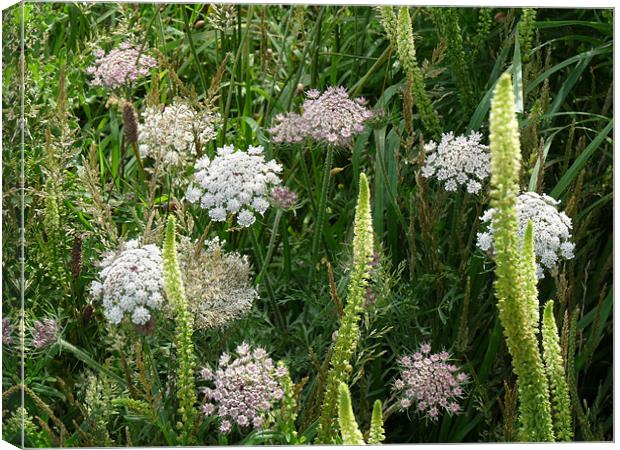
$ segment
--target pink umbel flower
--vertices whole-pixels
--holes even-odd
[[[6,345],[10,345],[12,342],[12,336],[13,328],[11,323],[9,319],[7,318],[3,318],[2,321],[2,344]]]
[[[274,143],[296,143],[308,138],[321,142],[340,147],[346,147],[351,143],[354,137],[363,131],[365,122],[374,117],[374,113],[366,107],[366,100],[362,97],[351,99],[346,89],[340,87],[328,87],[322,94],[317,90],[313,89],[306,92],[306,99],[302,106],[302,114],[291,113],[284,115],[279,115],[274,118],[274,124],[270,130]]]
[[[117,88],[126,86],[131,84],[141,77],[148,75],[150,69],[156,66],[156,60],[138,49],[132,44],[128,42],[124,42],[107,54],[99,48],[95,53],[96,60],[94,65],[87,68],[86,72],[93,77],[90,85],[97,86],[103,86],[107,88]]]
[[[451,415],[461,411],[459,400],[465,396],[463,387],[468,381],[468,375],[460,371],[459,367],[451,363],[449,353],[444,351],[437,353],[432,353],[431,345],[424,343],[417,352],[410,356],[401,357],[399,361],[401,368],[401,377],[394,381],[394,389],[402,394],[399,401],[401,409],[407,409],[415,403],[419,411],[434,421],[445,411]]]
[[[35,321],[32,332],[33,339],[32,342],[33,348],[40,349],[50,346],[57,340],[58,328],[57,322],[53,319],[47,318],[41,321]]]
[[[218,369],[214,371],[207,367],[202,370],[201,374],[204,379],[214,385],[203,389],[206,402],[202,408],[203,415],[216,415],[221,419],[219,429],[223,434],[231,431],[233,424],[245,429],[250,427],[257,428],[263,427],[269,423],[269,414],[277,402],[282,399],[284,392],[279,381],[288,374],[288,370],[282,365],[276,366],[263,348],[252,349],[248,344],[244,342],[236,348],[237,358],[233,360],[227,352],[221,355]]]
[[[294,207],[297,201],[297,194],[294,192],[284,187],[274,187],[271,192],[271,200],[274,205],[283,209],[290,209]]]

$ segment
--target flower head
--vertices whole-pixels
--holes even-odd
[[[222,327],[247,314],[258,295],[252,284],[251,276],[252,272],[247,256],[242,256],[236,252],[225,252],[224,247],[225,242],[216,238],[205,243],[205,247],[197,253],[189,241],[180,241],[179,246],[179,259],[190,311],[194,314],[194,324],[197,329],[204,330]]]
[[[231,145],[218,148],[217,154],[212,161],[206,156],[196,161],[193,182],[186,191],[186,199],[192,203],[197,203],[204,209],[208,209],[210,218],[215,221],[225,221],[229,213],[237,216],[237,223],[242,227],[248,227],[254,223],[256,213],[263,215],[269,206],[269,200],[272,188],[282,182],[278,175],[282,170],[282,166],[273,160],[266,162],[262,146],[248,148],[247,152],[238,151]]]
[[[345,88],[341,87],[329,87],[322,93],[314,89],[306,92],[306,99],[302,106],[302,114],[292,113],[276,116],[274,126],[270,129],[275,143],[295,143],[309,138],[332,145],[344,147],[350,144],[354,136],[363,131],[365,122],[374,116],[373,112],[365,107],[366,101],[362,98],[351,99]]]
[[[452,414],[460,411],[458,400],[464,396],[463,386],[468,380],[468,376],[455,365],[448,362],[449,356],[448,352],[433,353],[429,344],[423,344],[413,356],[405,356],[400,359],[401,371],[401,377],[394,382],[394,388],[401,393],[400,403],[401,409],[408,409],[415,401],[418,410],[434,420],[438,418],[442,411]]]
[[[12,334],[13,328],[9,319],[7,318],[3,318],[2,321],[2,344],[5,345],[10,345],[12,342]]]
[[[217,134],[215,126],[219,120],[219,116],[206,109],[198,111],[183,101],[175,100],[173,104],[163,108],[150,106],[142,114],[143,120],[138,129],[139,150],[142,157],[149,157],[160,162],[165,167],[179,166],[187,161],[189,157],[196,154],[196,145],[202,145],[216,138]]]
[[[284,392],[279,380],[289,374],[284,367],[276,367],[266,351],[260,348],[252,349],[248,344],[244,343],[237,347],[238,358],[232,360],[226,353],[226,358],[220,358],[218,369],[214,372],[202,370],[205,377],[214,387],[203,389],[206,403],[203,407],[203,412],[207,415],[216,415],[220,417],[220,431],[227,434],[235,423],[242,428],[254,427],[259,428],[269,423],[269,414],[277,402],[282,399]]]
[[[477,194],[482,189],[482,182],[490,175],[490,160],[489,147],[480,143],[481,135],[473,131],[469,136],[456,136],[451,132],[442,135],[442,141],[438,144],[432,141],[425,145],[425,150],[428,154],[421,174],[426,178],[435,178],[444,183],[444,188],[448,191],[456,191],[459,186],[465,186],[469,193]]]
[[[568,260],[574,258],[574,243],[570,242],[572,225],[571,219],[563,212],[559,212],[557,208],[560,202],[545,194],[540,194],[533,192],[526,192],[519,195],[517,199],[518,232],[522,246],[523,239],[528,222],[532,221],[534,233],[534,250],[537,262],[537,272],[538,278],[544,278],[544,268],[552,272],[556,270],[558,262],[562,259]],[[478,233],[477,245],[482,251],[493,252],[493,218],[496,210],[492,208],[483,213],[481,221],[488,224],[488,230]]]
[[[297,201],[297,194],[294,192],[284,187],[277,187],[272,190],[271,195],[271,200],[274,205],[279,207],[283,209],[290,209],[294,207]]]
[[[156,66],[156,60],[138,49],[132,44],[124,41],[120,46],[112,50],[107,55],[103,50],[99,49],[95,53],[96,60],[94,65],[87,68],[86,72],[94,77],[90,83],[94,86],[103,86],[109,88],[117,88],[129,85],[141,77],[148,75],[149,69]]]
[[[154,245],[147,245],[141,246],[136,239],[123,244],[117,252],[109,255],[100,263],[102,269],[99,275],[99,281],[94,281],[91,286],[91,294],[96,298],[102,300],[105,316],[112,324],[119,324],[125,316],[133,323],[137,325],[145,325],[151,318],[152,312],[163,308],[164,304],[163,277],[163,263],[160,249]]]
[[[58,339],[58,325],[55,319],[47,318],[41,321],[35,321],[32,331],[32,338],[33,336],[32,344],[34,348],[41,349],[51,345]]]

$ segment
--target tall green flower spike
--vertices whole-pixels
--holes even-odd
[[[383,426],[382,403],[381,401],[377,399],[374,404],[372,414],[368,440],[368,444],[375,445],[381,444],[385,438],[385,435]]]
[[[553,441],[554,437],[549,398],[549,390],[536,335],[537,324],[531,322],[534,316],[532,297],[536,291],[536,279],[526,267],[534,262],[529,257],[529,244],[524,244],[525,250],[523,257],[519,252],[517,211],[516,205],[519,188],[518,181],[521,158],[518,127],[515,111],[514,96],[510,74],[504,73],[498,81],[493,96],[490,120],[491,180],[491,205],[497,212],[494,218],[494,244],[496,256],[496,275],[495,288],[498,301],[499,317],[504,329],[507,345],[512,358],[514,371],[517,376],[520,402],[519,413],[523,439],[530,441]]]
[[[340,383],[339,387],[338,420],[344,446],[345,445],[365,445],[365,441],[356,421],[352,408],[349,390],[345,383]]]
[[[380,21],[385,30],[389,41],[395,43],[397,34],[398,19],[394,11],[392,6],[380,6],[376,8],[378,13]]]
[[[544,309],[542,325],[542,339],[546,372],[549,380],[554,411],[554,427],[558,440],[563,441],[571,441],[573,437],[571,410],[571,406],[568,388],[557,327],[553,313],[553,308],[554,302],[550,299],[546,304]]]
[[[523,293],[528,306],[530,317],[529,321],[530,325],[534,330],[534,334],[538,332],[538,325],[540,321],[539,310],[540,305],[538,300],[537,279],[535,259],[533,223],[529,220],[524,234],[521,261],[521,269],[524,281],[523,288]]]
[[[370,263],[372,259],[374,249],[369,187],[366,175],[361,173],[359,183],[360,188],[355,217],[353,247],[353,267],[348,288],[347,304],[344,310],[334,348],[326,383],[326,390],[321,409],[317,438],[317,442],[323,444],[335,443],[337,432],[338,387],[341,382],[348,382],[352,369],[350,361],[356,349],[360,334],[358,320],[363,307],[368,279],[370,275]]]
[[[392,11],[390,16],[390,14],[382,10],[384,17],[391,17],[387,22],[386,33],[388,37],[392,42],[392,46],[397,50],[398,57],[404,68],[410,81],[412,88],[412,93],[419,111],[420,118],[425,128],[433,137],[437,138],[441,132],[441,128],[438,115],[425,89],[423,76],[416,59],[416,53],[411,20],[409,13],[408,7],[400,7],[399,10],[395,32],[393,22],[396,16]]]
[[[166,227],[165,239],[163,253],[163,264],[164,288],[168,299],[176,313],[176,342],[178,370],[177,375],[177,392],[179,408],[180,420],[177,424],[177,428],[180,432],[180,444],[186,445],[191,443],[192,433],[197,412],[196,408],[197,398],[194,379],[195,364],[195,357],[192,340],[193,330],[193,316],[189,311],[176,251],[175,232],[175,216],[169,215]]]

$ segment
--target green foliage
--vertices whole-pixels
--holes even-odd
[[[550,299],[546,304],[544,310],[541,330],[542,334],[542,338],[543,352],[546,372],[549,382],[553,407],[554,425],[555,433],[559,441],[572,441],[573,436],[571,406],[570,399],[560,344],[557,327],[553,313],[554,302]]]
[[[516,206],[521,153],[519,145],[518,126],[514,109],[514,96],[510,75],[502,74],[495,89],[492,103],[490,123],[491,174],[491,206],[497,209],[494,218],[494,245],[496,260],[496,279],[495,286],[500,319],[504,328],[508,348],[512,357],[513,369],[518,379],[519,401],[519,415],[524,439],[530,441],[554,441],[549,398],[549,390],[536,335],[537,323],[532,321],[537,315],[536,282],[532,226],[530,222],[525,238],[523,256],[520,255],[517,231],[517,215]]]
[[[370,272],[370,264],[373,254],[373,234],[370,204],[370,195],[367,177],[363,172],[359,180],[359,192],[355,215],[353,247],[353,264],[351,276],[348,287],[347,301],[337,334],[334,350],[330,362],[330,368],[327,376],[326,389],[322,405],[317,439],[318,443],[326,444],[335,442],[336,434],[335,429],[338,392],[339,384],[348,380],[351,374],[351,359],[357,347],[360,336],[359,323],[359,315],[362,311]]]
[[[469,112],[475,107],[475,101],[472,83],[471,66],[467,63],[468,59],[465,52],[463,37],[463,31],[460,25],[458,8],[431,8],[431,15],[441,37],[446,43],[446,55],[454,81],[459,93],[459,98],[464,111]],[[484,34],[485,30],[484,18],[482,24],[482,28],[479,33]]]
[[[503,441],[522,438],[517,432],[517,386],[493,290],[493,261],[474,247],[481,214],[489,207],[488,181],[479,196],[447,191],[422,175],[425,142],[445,132],[479,131],[487,144],[492,93],[502,72],[523,73],[514,81],[522,95],[523,114],[518,114],[523,164],[517,169],[518,189],[553,195],[572,219],[575,258],[559,266],[557,273],[523,287],[524,319],[538,336],[538,304],[553,297],[561,338],[576,440],[612,440],[613,434],[613,238],[613,10],[607,9],[446,8],[442,9],[319,5],[309,6],[26,2],[3,11],[2,293],[4,315],[13,326],[12,343],[3,345],[3,392],[27,385],[25,406],[14,392],[3,398],[4,426],[24,405],[34,422],[32,446],[179,446],[176,423],[182,423],[180,381],[184,361],[185,403],[200,406],[190,395],[190,378],[201,388],[197,370],[188,371],[181,350],[192,343],[196,369],[206,364],[216,366],[219,355],[247,339],[263,347],[290,369],[291,382],[282,386],[285,398],[271,430],[234,430],[223,439],[212,418],[198,414],[187,430],[195,444],[297,444],[315,441],[337,330],[342,323],[352,272],[350,241],[361,172],[372,181],[372,216],[376,255],[358,316],[355,349],[344,371],[362,430],[371,422],[372,399],[385,398],[385,433],[387,443]],[[176,215],[176,231],[191,240],[221,238],[226,249],[250,258],[258,297],[245,318],[213,332],[180,333],[180,314],[176,304],[150,327],[118,329],[108,323],[88,290],[100,270],[97,263],[121,242],[141,236],[145,243],[161,244],[168,215]],[[199,105],[208,104],[222,117],[216,140],[200,147],[203,155],[213,156],[218,146],[264,145],[267,157],[283,164],[282,183],[299,196],[293,211],[267,210],[249,230],[213,222],[204,211],[183,201],[191,166],[170,175],[137,153],[121,104],[131,102],[139,121],[146,107],[170,104],[177,95]],[[391,395],[398,357],[425,340],[438,348],[457,349],[473,378],[459,414],[429,422],[396,410]],[[276,115],[299,110],[307,90],[343,85],[354,96],[364,96],[377,115],[347,149],[334,149],[326,174],[326,149],[308,145],[276,146],[267,131]],[[95,48],[111,49],[128,39],[158,58],[159,67],[127,89],[115,92],[91,85],[86,68],[93,64]],[[54,346],[29,352],[24,361],[25,380],[20,379],[19,317],[22,294],[26,303],[24,336],[29,343],[34,319],[59,318],[61,335]],[[21,105],[24,100],[24,193],[22,205]],[[526,271],[526,249],[514,254]],[[463,108],[467,84],[472,92],[468,108]],[[337,417],[337,390],[331,414]],[[22,23],[25,53],[21,59]]]

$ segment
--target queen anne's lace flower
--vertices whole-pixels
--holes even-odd
[[[32,344],[34,348],[41,349],[49,346],[57,340],[58,336],[58,324],[53,318],[47,318],[41,321],[35,321],[32,331],[32,338],[33,336]]]
[[[250,146],[247,152],[236,151],[233,145],[218,148],[217,154],[212,161],[206,156],[196,161],[193,182],[189,187],[186,193],[186,199],[192,203],[197,203],[204,209],[208,209],[210,218],[215,221],[225,221],[229,214],[237,214],[237,223],[242,227],[247,227],[253,224],[255,220],[255,213],[263,215],[269,206],[269,200],[272,187],[281,183],[278,174],[282,171],[282,166],[273,160],[265,161],[262,146]]]
[[[95,51],[96,60],[94,65],[87,68],[86,72],[94,77],[90,83],[94,86],[103,86],[109,88],[117,88],[129,85],[141,77],[148,75],[149,69],[156,66],[156,60],[143,52],[141,53],[132,43],[124,42],[117,48],[111,50],[107,55],[103,50],[99,49]]]
[[[374,116],[373,112],[365,106],[366,100],[361,97],[352,100],[344,87],[329,87],[322,94],[317,90],[310,90],[306,93],[307,97],[302,106],[302,114],[290,113],[283,115],[278,115],[274,118],[275,123],[270,130],[275,143],[294,143],[299,142],[306,138],[310,138],[336,146],[346,146],[350,144],[353,137],[363,131],[365,122]]]
[[[432,141],[426,144],[424,148],[427,154],[424,167],[422,169],[422,175],[426,178],[435,178],[443,183],[446,191],[456,191],[459,186],[466,186],[467,192],[476,194],[481,190],[483,181],[490,175],[490,158],[489,147],[480,143],[481,134],[474,132],[467,136],[456,136],[451,132],[443,134],[440,144]]]
[[[235,423],[242,428],[259,428],[267,426],[270,420],[269,414],[277,402],[282,399],[284,392],[279,380],[287,375],[287,369],[283,366],[276,367],[266,351],[261,348],[251,349],[248,344],[244,343],[237,347],[236,352],[238,357],[231,361],[230,355],[226,353],[222,354],[219,361],[219,366],[215,373],[208,367],[202,369],[202,378],[213,383],[213,388],[208,387],[203,389],[206,401],[202,408],[203,415],[216,415],[220,417],[220,431],[227,434]]]
[[[194,315],[194,325],[199,330],[205,330],[224,326],[246,314],[250,309],[254,300],[259,296],[251,283],[251,269],[247,256],[242,256],[236,252],[224,252],[224,242],[216,238],[205,243],[205,248],[197,252],[189,240],[181,241],[179,245],[180,262],[189,308]]]
[[[91,294],[96,298],[102,300],[105,316],[113,324],[119,324],[125,316],[133,323],[137,325],[145,325],[151,318],[151,314],[164,306],[163,275],[163,262],[160,249],[152,244],[141,246],[136,239],[125,243],[117,252],[106,257],[100,264],[102,269],[99,275],[99,281],[94,281],[91,286]]]
[[[559,212],[557,208],[560,202],[545,194],[540,195],[534,192],[525,192],[517,197],[517,212],[519,223],[518,233],[522,243],[528,221],[532,221],[534,234],[534,247],[537,263],[537,272],[538,278],[544,278],[544,268],[553,273],[557,268],[558,260],[574,258],[574,243],[570,242],[572,225],[571,219],[563,212]],[[482,251],[493,252],[493,228],[492,221],[496,210],[492,208],[484,213],[480,220],[484,223],[488,223],[488,230],[478,233],[477,245]]]
[[[431,345],[423,344],[418,351],[411,355],[400,358],[399,362],[402,367],[401,378],[394,381],[394,387],[400,394],[400,409],[408,409],[414,402],[419,411],[435,421],[443,411],[453,414],[460,412],[461,408],[459,401],[464,395],[463,385],[467,383],[468,375],[460,371],[459,367],[450,362],[450,356],[447,352],[431,353]]]
[[[220,117],[207,109],[197,111],[189,105],[181,101],[175,100],[173,104],[163,108],[150,106],[142,114],[142,122],[139,126],[138,133],[139,149],[142,157],[149,157],[162,163],[164,167],[178,166],[186,162],[189,157],[196,154],[196,145],[201,146],[217,137],[215,126]]]

